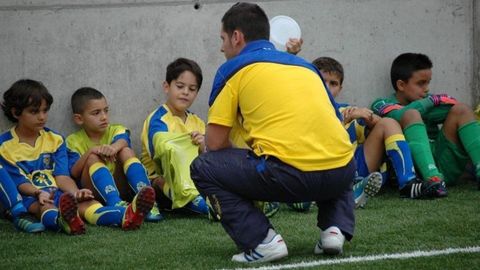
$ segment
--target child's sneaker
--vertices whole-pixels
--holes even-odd
[[[149,213],[153,206],[155,201],[155,192],[153,188],[149,186],[146,186],[141,189],[134,198],[129,206],[125,209],[125,213],[122,222],[122,230],[131,230],[138,229],[142,224],[147,214]]]
[[[343,253],[343,247],[345,239],[344,235],[341,232],[339,228],[335,226],[332,226],[323,231],[320,232],[320,239],[317,243],[314,249],[314,254],[319,254],[338,255]]]
[[[31,214],[27,213],[21,213],[19,216],[14,218],[13,221],[15,228],[21,231],[29,233],[36,233],[45,231],[45,226],[40,222],[34,218]]]
[[[129,206],[129,203],[126,201],[122,200],[118,202],[113,206],[120,207],[125,207],[125,208]]]
[[[185,208],[191,211],[199,214],[203,214],[208,215],[209,211],[208,205],[207,204],[204,198],[200,195],[199,195],[193,199],[193,200],[186,205],[185,204]]]
[[[436,197],[436,193],[438,188],[441,184],[439,182],[431,181],[423,181],[420,179],[416,178],[409,181],[400,191],[400,196],[404,198],[421,199],[425,199],[432,198]]]
[[[58,208],[59,212],[58,224],[67,234],[74,235],[84,234],[86,230],[85,224],[78,214],[78,205],[74,195],[72,193],[66,192],[61,195],[59,200],[59,204]]]
[[[310,201],[308,202],[291,203],[287,203],[287,206],[296,211],[301,212],[305,212],[309,211],[312,205],[312,202]]]
[[[438,198],[445,197],[448,195],[445,182],[442,179],[437,176],[435,176],[428,179],[427,182],[434,183],[439,183],[439,184],[436,189],[435,193],[435,197],[440,197]]]
[[[248,263],[257,262],[267,262],[277,260],[284,257],[288,255],[287,247],[283,239],[280,234],[276,234],[270,242],[265,244],[260,244],[255,248],[247,252],[242,252],[233,256],[231,261],[238,262]]]
[[[278,202],[259,202],[260,206],[261,204],[261,209],[265,216],[269,218],[273,217],[279,210],[280,208],[280,203]]]
[[[148,222],[158,222],[163,220],[164,218],[162,214],[160,212],[156,202],[155,202],[152,208],[145,218],[145,221]]]
[[[355,204],[355,208],[364,207],[369,197],[372,197],[378,193],[382,185],[382,177],[381,173],[377,172],[373,172],[361,180],[354,184],[353,189],[354,198]]]

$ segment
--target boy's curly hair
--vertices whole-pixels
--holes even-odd
[[[42,82],[37,81],[29,79],[22,79],[15,82],[3,95],[3,101],[1,106],[6,117],[12,122],[16,123],[18,120],[16,117],[20,116],[25,108],[32,106],[38,108],[41,106],[42,100],[45,100],[47,104],[47,108],[48,110],[53,102],[53,98],[46,88]]]

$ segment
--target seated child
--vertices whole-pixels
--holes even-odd
[[[391,81],[395,91],[390,97],[377,99],[372,105],[372,110],[378,115],[395,119],[401,126],[411,150],[415,165],[423,178],[428,181],[436,181],[442,184],[437,191],[437,196],[446,196],[445,184],[454,184],[464,171],[470,159],[474,166],[476,178],[480,182],[480,126],[473,112],[470,107],[445,94],[429,94],[429,85],[432,78],[432,62],[426,55],[417,53],[405,53],[398,56],[393,62],[391,68]]]
[[[134,198],[134,202],[128,207],[105,207],[93,199],[92,191],[85,189],[79,189],[70,177],[68,166],[68,160],[65,142],[61,135],[45,127],[48,117],[48,112],[53,100],[52,96],[41,82],[26,79],[15,82],[3,95],[3,104],[2,108],[7,118],[15,124],[10,130],[0,135],[0,163],[8,172],[22,196],[24,207],[39,218],[46,229],[57,231],[62,230],[69,234],[84,234],[85,226],[81,216],[91,224],[104,225],[120,225],[124,230],[136,229],[141,225],[145,214],[149,212],[153,204],[155,195],[153,189],[146,187]]]
[[[103,94],[96,89],[85,87],[77,90],[71,97],[71,103],[74,121],[81,129],[69,135],[66,140],[69,157],[69,166],[72,177],[80,181],[82,187],[92,190],[96,199],[103,201],[107,206],[128,205],[120,198],[131,201],[131,190],[136,195],[144,187],[151,185],[145,169],[130,146],[130,137],[129,130],[122,125],[109,123],[109,107]],[[164,219],[155,203],[152,209],[145,218],[145,221],[156,222]],[[119,192],[117,186],[121,187]],[[124,183],[128,183],[129,187]]]
[[[400,125],[392,119],[385,118],[381,118],[368,109],[359,107],[354,107],[347,104],[339,104],[344,120],[344,124],[350,136],[351,141],[356,148],[355,153],[355,157],[357,164],[357,172],[360,177],[364,177],[373,172],[379,170],[384,160],[385,155],[389,158],[396,174],[401,197],[414,198],[428,198],[436,196],[435,187],[439,184],[434,182],[423,182],[418,180],[415,173],[410,150],[401,129]],[[343,90],[343,84],[344,74],[342,65],[334,59],[327,57],[320,57],[312,62],[319,70],[332,95],[335,97]],[[365,191],[368,195],[372,192],[378,191],[380,185],[372,187],[366,184]],[[363,194],[356,184],[354,187],[354,194]],[[365,197],[360,197],[361,203],[365,203]],[[356,204],[358,199],[356,195]]]
[[[167,66],[166,79],[163,83],[163,88],[166,95],[166,102],[150,114],[145,120],[142,133],[142,154],[141,159],[155,185],[159,185],[164,194],[172,201],[171,209],[184,208],[200,214],[208,214],[208,207],[203,197],[200,195],[190,177],[190,164],[197,155],[205,151],[204,135],[205,131],[205,123],[196,115],[187,110],[194,101],[202,84],[202,71],[196,62],[183,58],[178,58]]]
[[[13,220],[14,226],[19,230],[30,233],[34,233],[41,232],[45,230],[45,228],[42,223],[37,221],[34,217],[30,215],[26,209],[23,204],[22,198],[19,194],[16,186],[13,182],[11,178],[5,169],[0,165],[0,202],[3,207],[6,208]]]

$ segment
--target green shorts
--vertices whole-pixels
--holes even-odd
[[[458,179],[463,173],[465,170],[466,166],[470,159],[463,147],[456,144],[448,140],[445,135],[443,129],[439,133],[437,139],[431,143],[432,152],[438,168],[445,178],[445,183],[450,185],[455,184]]]

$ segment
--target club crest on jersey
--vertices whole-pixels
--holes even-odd
[[[47,153],[45,154],[44,154],[42,158],[44,159],[42,161],[43,165],[44,170],[45,169],[52,170],[53,168],[53,164],[51,156],[51,154]]]
[[[49,175],[41,171],[36,171],[32,173],[32,178],[31,176],[32,182],[33,184],[38,187],[46,187],[51,186],[53,185],[53,181],[50,179]]]

